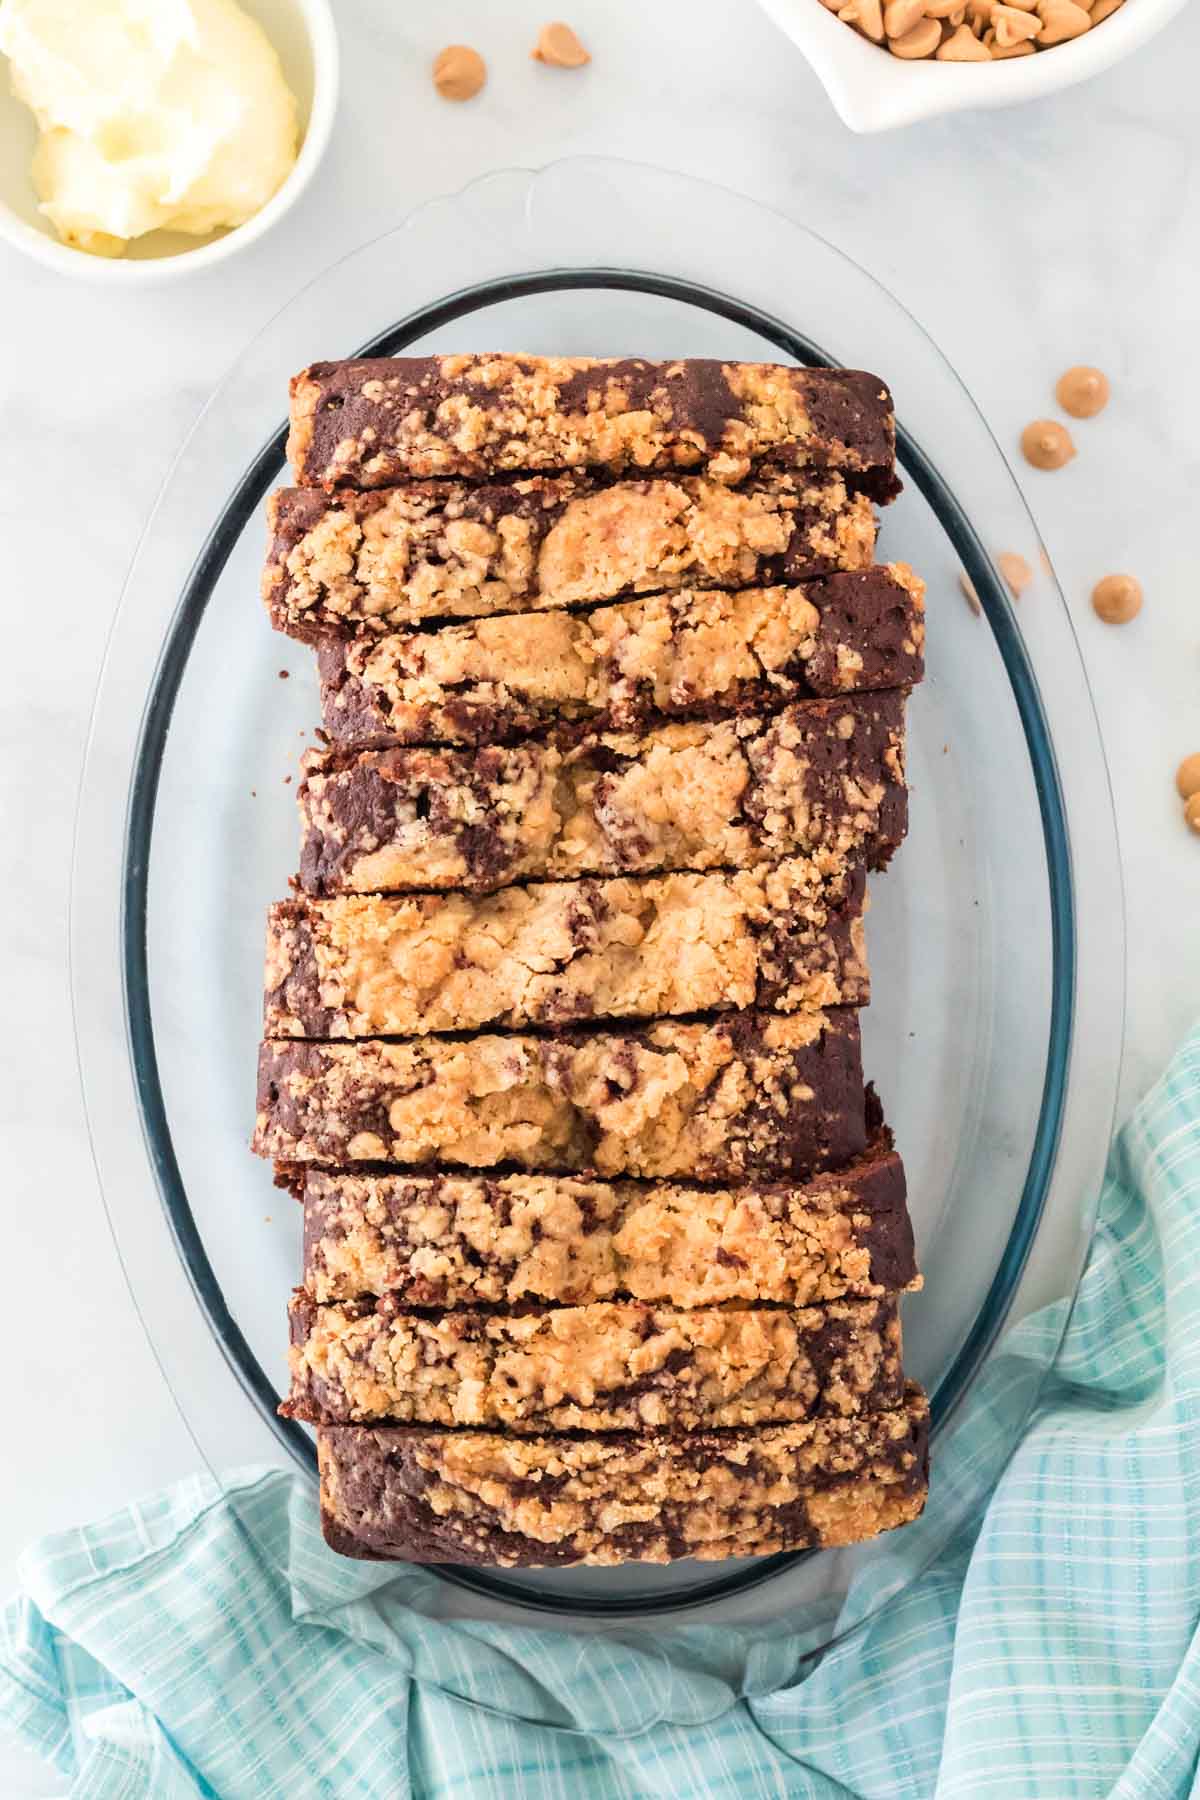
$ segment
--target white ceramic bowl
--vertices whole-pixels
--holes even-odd
[[[38,132],[29,109],[12,95],[6,59],[0,56],[0,236],[40,262],[69,276],[112,286],[145,286],[197,272],[235,255],[263,236],[300,197],[324,154],[332,130],[338,90],[338,47],[330,0],[240,0],[245,10],[258,20],[279,55],[286,80],[297,100],[301,139],[298,159],[283,184],[263,209],[238,228],[200,238],[177,232],[155,231],[134,242],[124,257],[110,260],[64,245],[48,221],[39,214],[29,170]]]
[[[1128,0],[1114,15],[1079,38],[1034,55],[987,64],[963,64],[901,60],[861,37],[816,0],[759,0],[765,10],[802,51],[823,84],[839,116],[853,131],[870,132],[893,128],[944,113],[1008,105],[1064,89],[1105,70],[1145,43],[1181,9],[1186,0]]]

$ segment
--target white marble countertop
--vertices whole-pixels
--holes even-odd
[[[1195,328],[1200,262],[1200,115],[1194,103],[1200,8],[1193,7],[1134,60],[1085,87],[1027,106],[860,140],[841,127],[804,61],[748,0],[659,0],[649,9],[575,0],[569,15],[595,56],[582,77],[541,69],[526,56],[545,11],[533,0],[461,0],[439,8],[350,0],[339,8],[344,60],[342,108],[330,157],[297,211],[252,252],[207,278],[129,297],[70,283],[0,250],[6,355],[0,452],[7,626],[0,717],[11,1006],[0,1159],[10,1229],[8,1430],[22,1471],[0,1497],[0,1559],[7,1586],[18,1547],[30,1536],[103,1511],[194,1466],[196,1455],[131,1307],[89,1162],[72,1042],[66,956],[68,866],[77,779],[103,643],[136,538],[174,451],[207,393],[241,346],[314,270],[397,221],[415,204],[495,166],[611,152],[717,180],[795,214],[872,270],[921,320],[962,375],[1007,450],[1028,418],[1050,410],[1054,377],[1071,362],[1097,362],[1112,375],[1114,402],[1069,470],[1019,473],[1073,609],[1110,756],[1126,873],[1130,951],[1124,1106],[1151,1080],[1200,1008],[1200,842],[1184,830],[1171,779],[1179,757],[1200,747],[1200,605],[1190,522],[1200,473],[1200,371]],[[471,106],[447,107],[428,85],[429,58],[448,39],[477,43],[492,67],[489,88]],[[1122,632],[1100,626],[1087,605],[1092,581],[1114,568],[1134,570],[1147,590],[1142,619]],[[1083,894],[1082,905],[1112,905],[1115,896]]]

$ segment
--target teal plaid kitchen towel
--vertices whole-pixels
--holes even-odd
[[[322,1546],[308,1484],[277,1470],[192,1480],[93,1526],[52,1536],[29,1550],[0,1631],[0,1718],[60,1771],[65,1791],[92,1800],[436,1796],[811,1796],[820,1800],[1180,1800],[1200,1786],[1200,1032],[1195,1034],[1114,1144],[1095,1243],[1048,1394],[982,1514],[963,1525],[932,1567],[920,1574],[923,1521],[887,1541],[898,1597],[813,1666],[793,1625],[766,1634],[679,1624],[655,1636],[582,1634],[437,1616],[446,1589],[422,1571],[342,1563]],[[933,1514],[972,1457],[985,1457],[1022,1378],[1063,1323],[1052,1309],[1017,1325],[970,1400],[929,1503]],[[844,1623],[867,1598],[850,1588]]]

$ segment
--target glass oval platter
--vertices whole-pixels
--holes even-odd
[[[492,350],[827,362],[873,369],[894,389],[905,493],[884,515],[880,558],[910,561],[928,581],[928,677],[910,705],[911,834],[886,875],[874,881],[868,930],[874,993],[864,1018],[864,1054],[905,1160],[925,1286],[905,1304],[906,1364],[931,1392],[934,1426],[932,1499],[922,1522],[872,1546],[817,1555],[559,1572],[440,1569],[405,1597],[440,1615],[546,1621],[588,1630],[641,1620],[721,1621],[750,1633],[786,1628],[797,1654],[809,1655],[886,1603],[945,1542],[1011,1454],[1053,1354],[1086,1252],[1115,1096],[1121,1046],[1124,950],[1119,864],[1100,738],[1066,607],[1010,470],[961,383],[914,320],[867,274],[799,225],[728,192],[663,171],[592,159],[488,176],[318,276],[244,353],[183,448],[137,554],[110,641],[81,789],[73,884],[72,965],[79,1056],[100,1184],[137,1307],[201,1455],[216,1472],[259,1458],[314,1472],[310,1435],[274,1414],[286,1380],[286,1297],[299,1276],[299,1210],[250,1155],[265,907],[284,894],[298,854],[293,777],[318,717],[311,653],[271,632],[258,597],[265,494],[286,479],[282,450],[288,376],[310,361],[356,353]],[[1025,556],[1035,580],[1014,606],[991,559],[1005,549]],[[1055,1303],[1042,1328],[1012,1345],[1015,1320]]]

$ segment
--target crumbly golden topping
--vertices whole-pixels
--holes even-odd
[[[690,1436],[517,1437],[473,1430],[439,1431],[412,1428],[324,1427],[318,1435],[324,1517],[334,1543],[360,1554],[505,1565],[726,1557],[857,1542],[918,1516],[924,1503],[926,1404],[912,1389],[904,1406],[887,1412]]]
[[[820,1413],[846,1415],[898,1403],[902,1392],[899,1319],[894,1301],[845,1301],[818,1308],[678,1308],[611,1301],[514,1315],[463,1311],[431,1317],[383,1303],[317,1306],[302,1292],[293,1303],[292,1386],[288,1415],[323,1422],[393,1421],[530,1430],[690,1429],[784,1422]]]
[[[812,859],[798,858],[758,870],[513,887],[483,898],[463,894],[353,897],[277,904],[269,914],[265,976],[267,1036],[332,1037],[421,1034],[501,1025],[556,1024],[591,1017],[655,1017],[763,1004],[785,1012],[865,1001],[869,993],[862,929],[863,883],[857,870],[844,864],[827,871]]]
[[[300,879],[309,893],[364,892],[426,888],[494,888],[526,878],[565,878],[667,869],[694,870],[751,866],[801,853],[884,862],[904,830],[903,700],[899,694],[791,707],[772,717],[673,723],[645,732],[604,732],[575,746],[537,741],[473,754],[419,750],[365,752],[349,761],[311,754],[298,798],[305,830]]]
[[[305,1285],[293,1295],[290,1415],[316,1424],[328,1542],[349,1554],[520,1566],[743,1555],[858,1541],[918,1515],[927,1489],[927,1406],[902,1377],[897,1290],[919,1285],[900,1167],[863,1082],[856,1006],[869,996],[862,932],[865,866],[883,866],[906,829],[903,697],[922,672],[924,586],[905,564],[873,568],[874,508],[897,492],[890,396],[869,374],[757,364],[453,355],[314,364],[293,381],[289,453],[302,486],[274,496],[264,593],[275,625],[318,646],[326,738],[304,763],[300,895],[270,909],[255,1148],[305,1200]],[[483,76],[445,56],[443,91],[464,99]],[[887,36],[880,0],[857,0],[861,28]]]
[[[923,586],[903,564],[792,587],[752,588],[738,591],[692,590],[596,608],[585,615],[517,614],[429,631],[324,641],[319,652],[324,726],[337,745],[384,743],[485,743],[530,734],[562,721],[585,720],[625,728],[648,718],[742,710],[846,692],[911,686],[921,675],[924,638]]]
[[[768,1169],[783,1173],[844,1161],[864,1147],[865,1115],[856,1015],[849,1009],[784,1016],[745,1014],[711,1024],[659,1023],[639,1032],[598,1031],[573,1037],[488,1037],[324,1044],[269,1041],[263,1046],[255,1148],[274,1160],[335,1166],[360,1162],[424,1163],[437,1159],[479,1168],[512,1162],[526,1167],[721,1180]]]
[[[764,458],[891,475],[894,441],[890,394],[876,378],[861,372],[713,362],[459,354],[430,358],[364,359],[312,365],[292,381],[292,427],[288,450],[298,480],[330,487],[379,487],[399,479],[604,466],[614,472],[696,470],[726,483],[737,484]]]
[[[343,627],[385,632],[439,617],[474,617],[567,607],[640,592],[749,586],[764,578],[798,580],[827,571],[869,567],[876,537],[873,508],[866,496],[848,492],[842,476],[778,473],[734,489],[698,476],[600,485],[584,476],[529,478],[499,489],[446,482],[318,499],[305,490],[273,495],[269,511],[273,539],[262,590],[279,628],[295,632]]]
[[[318,1303],[390,1294],[413,1305],[446,1307],[528,1302],[578,1304],[622,1295],[690,1307],[746,1300],[805,1305],[918,1285],[900,1159],[885,1148],[843,1171],[798,1184],[700,1190],[661,1182],[646,1186],[582,1177],[308,1173],[304,1180],[306,1288]]]

